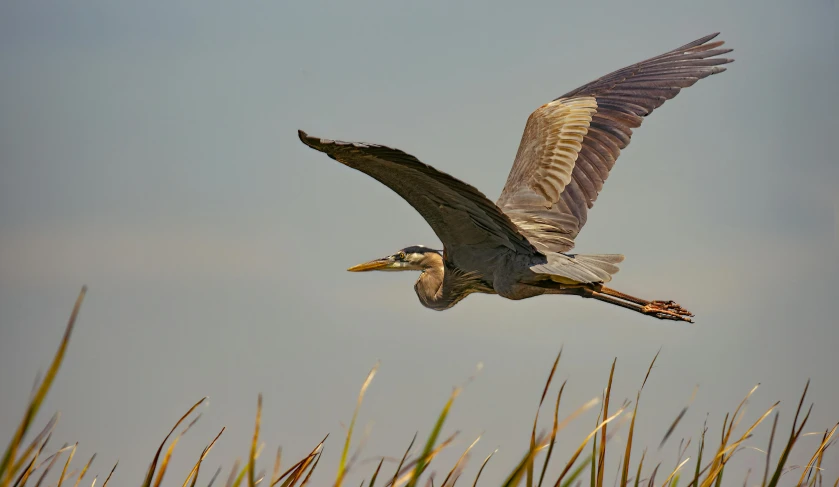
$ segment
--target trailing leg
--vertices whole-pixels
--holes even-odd
[[[600,286],[598,290],[591,290],[589,295],[583,295],[595,299],[631,309],[640,313],[650,315],[660,319],[693,322],[691,319],[694,315],[673,301],[649,301],[626,294],[604,286]]]
[[[664,320],[683,321],[693,323],[691,319],[694,315],[673,301],[649,301],[626,294],[604,286],[599,283],[562,284],[551,280],[543,280],[532,283],[532,287],[544,289],[538,293],[555,294],[567,294],[580,296],[586,298],[591,298],[628,309],[636,312]]]

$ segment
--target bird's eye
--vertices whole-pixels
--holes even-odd
[[[406,256],[405,252],[404,251],[400,251],[398,255],[400,260],[405,260]]]

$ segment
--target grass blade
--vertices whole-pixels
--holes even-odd
[[[425,468],[430,458],[429,456],[434,448],[437,438],[441,431],[454,400],[458,395],[461,389],[459,387],[454,389],[447,402],[440,414],[436,423],[416,464],[413,477],[408,482],[407,487],[415,487],[418,480],[422,472]]]
[[[50,435],[54,429],[60,416],[57,412],[51,418],[46,425],[24,450],[20,455],[20,458],[17,460],[12,468],[12,473],[19,471],[27,461],[27,460],[43,442],[44,438]]]
[[[405,452],[394,474],[393,478],[390,483],[385,485],[395,485],[400,474],[403,465],[412,447],[416,440],[418,433],[415,434],[413,438]]]
[[[364,382],[359,393],[357,404],[350,423],[347,434],[344,447],[339,465],[335,487],[340,487],[346,473],[347,458],[350,446],[352,434],[359,410],[361,406],[365,392],[374,377],[379,366],[378,361],[375,366],[372,368]]]
[[[554,362],[549,374],[539,402],[535,416],[532,429],[530,446],[531,450],[536,449],[536,432],[539,415],[541,408],[548,391],[559,362],[562,354],[562,347],[560,350]],[[534,473],[533,457],[531,457],[531,461],[527,466],[527,487],[533,487],[533,471]]]
[[[306,471],[310,465],[313,465],[313,461],[320,458],[321,444],[317,448],[304,459],[300,465],[288,479],[282,485],[282,487],[293,487]]]
[[[594,457],[591,453],[569,474],[567,479],[562,483],[560,487],[571,487],[589,463]],[[581,481],[577,481],[576,485],[579,486],[581,483]]]
[[[806,384],[799,403],[793,423],[790,437],[782,453],[775,471],[767,487],[776,487],[782,474],[784,464],[785,464],[791,450],[801,433],[809,417],[813,405],[811,405],[800,426],[796,431],[798,420],[809,386],[809,379]]]
[[[256,483],[255,474],[255,457],[257,448],[259,433],[261,419],[262,405],[262,396],[261,392],[258,396],[257,412],[256,414],[255,427],[251,446],[249,466],[248,470],[249,474],[249,487],[255,487]]]
[[[522,476],[526,475],[527,466],[532,464],[532,457],[536,455],[539,451],[547,446],[547,442],[540,436],[537,440],[535,447],[528,450],[528,452],[517,465],[516,467],[502,484],[503,487],[515,487],[521,482]]]
[[[168,469],[169,462],[174,450],[182,436],[186,434],[193,425],[200,419],[201,415],[199,414],[193,421],[188,424],[186,428],[174,437],[162,460],[155,480],[154,487],[159,487],[165,474]]]
[[[306,486],[309,482],[311,477],[317,466],[322,456],[322,453],[319,453],[316,458],[312,467],[307,474],[302,483],[301,486],[302,487]]]
[[[15,482],[14,487],[24,487],[29,477],[34,471],[38,459],[51,438],[51,432],[42,443],[27,466],[27,467],[21,474]]]
[[[77,448],[78,444],[77,442],[73,447],[66,461],[57,485],[57,487],[60,487],[63,482],[69,466],[71,462]]]
[[[272,477],[271,478],[271,486],[275,483],[280,471],[282,451],[282,447],[280,445],[277,450],[277,454],[276,454]]]
[[[662,485],[667,485],[668,483],[679,471],[690,459],[691,458],[686,458],[685,460],[680,463],[666,479]]]
[[[85,466],[82,469],[78,478],[75,484],[74,483],[74,487],[78,487],[82,479],[87,471],[94,460],[96,456],[95,452]]]
[[[478,436],[470,445],[461,455],[453,467],[447,475],[440,487],[445,487],[448,485],[448,481],[453,477],[459,476],[459,472],[458,470],[464,462],[464,461],[468,456],[470,451],[480,439],[482,436]]]
[[[638,466],[637,473],[635,478],[634,487],[639,487],[640,478],[641,478],[642,469],[646,453],[646,449],[642,452],[642,456]]]
[[[105,481],[102,485],[102,487],[107,487],[107,485],[111,477],[116,469],[118,465],[119,461],[117,461],[107,477]]]
[[[24,415],[0,462],[0,485],[7,486],[15,472],[13,468],[16,458],[17,450],[35,418],[54,380],[63,361],[78,314],[87,291],[87,287],[83,286],[78,296],[67,324],[63,338],[48,370],[36,392],[30,400]]]
[[[190,473],[184,482],[183,487],[192,479],[191,485],[194,487],[198,477],[200,466],[203,460],[209,452],[225,430],[224,426],[220,431],[207,447],[205,447],[201,454],[197,463],[193,467]]]
[[[212,487],[212,486],[220,474],[223,468],[219,467],[214,474],[210,480],[207,487]]]
[[[558,413],[562,395],[567,381],[564,381],[557,395],[555,406],[553,425],[548,449],[539,480],[538,487],[541,487],[546,473],[549,462],[551,458],[555,443],[558,430]]]
[[[687,405],[683,408],[669,427],[661,441],[658,447],[659,451],[661,450],[687,412],[690,406],[695,399],[698,388],[696,385],[690,398]]]
[[[43,471],[35,487],[40,487],[45,478],[60,456],[63,452],[71,448],[66,442],[57,452],[52,455],[45,461],[49,461],[47,468]]]
[[[602,487],[605,469],[605,464],[607,441],[607,427],[604,423],[601,433],[601,442],[597,468],[597,478],[596,487]],[[617,358],[615,358],[612,365],[603,405],[603,417],[607,417],[608,415],[609,404],[614,373]]]
[[[811,458],[804,470],[800,479],[798,485],[801,485],[804,481],[805,474],[807,474],[814,465],[815,462],[822,452],[826,447],[836,430],[839,425],[837,423],[833,428],[826,436],[823,440],[816,452]]]
[[[558,487],[563,479],[581,453],[587,443],[605,426],[610,422],[622,414],[625,409],[621,408],[616,413],[599,424],[596,429],[589,434],[576,451],[567,464],[565,468],[555,484],[555,487]]]
[[[282,486],[288,485],[294,474],[296,473],[310,461],[321,451],[323,445],[328,437],[327,434],[308,455],[290,467],[271,484],[271,487],[275,485],[281,480],[292,474],[287,481],[282,484]]]
[[[240,463],[242,462],[238,458],[234,463],[228,476],[228,478],[225,484],[225,487],[232,487],[234,480],[235,482],[236,474],[238,472]]]
[[[163,448],[168,439],[177,428],[195,409],[208,398],[204,397],[193,405],[174,425],[161,443],[150,465],[145,479],[143,483],[143,487],[150,487],[159,458]]]
[[[472,487],[477,487],[477,483],[482,473],[484,468],[490,459],[498,450],[496,449],[488,455],[482,463],[477,473]]]
[[[374,473],[368,486],[369,487],[374,487],[375,483],[375,482],[383,464],[385,458],[383,457],[382,457]]]
[[[640,400],[641,394],[653,367],[660,353],[660,348],[651,362],[641,386],[636,396],[636,401],[633,412],[623,460],[623,467],[621,475],[621,482],[620,487],[626,487],[628,481],[628,477],[634,433],[634,428]]]
[[[414,469],[422,457],[419,458],[408,463],[403,469],[399,477],[394,484],[388,484],[389,486],[398,487],[411,480],[422,475],[428,467],[432,459],[444,449],[449,446],[456,437],[458,433],[456,432],[435,448],[428,456],[425,462],[425,465],[417,477],[413,469]]]

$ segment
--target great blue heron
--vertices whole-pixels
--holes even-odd
[[[362,171],[395,191],[423,216],[444,245],[442,251],[419,246],[407,247],[392,255],[352,267],[348,271],[421,271],[414,288],[423,306],[436,310],[448,309],[472,292],[488,293],[518,300],[544,294],[570,294],[602,301],[658,318],[691,322],[694,315],[672,301],[647,301],[605,287],[625,257],[618,254],[568,254],[621,150],[629,144],[632,133],[652,111],[700,79],[726,70],[721,65],[733,61],[719,56],[732,50],[719,48],[723,41],[710,42],[718,33],[703,37],[676,49],[605,75],[536,109],[527,120],[515,160],[498,201],[494,203],[474,187],[436,169],[398,149],[368,143],[335,141],[313,137],[298,131],[301,142],[354,169]]]

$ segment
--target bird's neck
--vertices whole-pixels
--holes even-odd
[[[443,288],[444,276],[445,274],[443,261],[441,256],[432,256],[424,267],[423,271],[420,275],[415,284],[415,290],[422,304],[428,308],[440,310],[449,308],[451,305],[448,298],[445,294]]]

